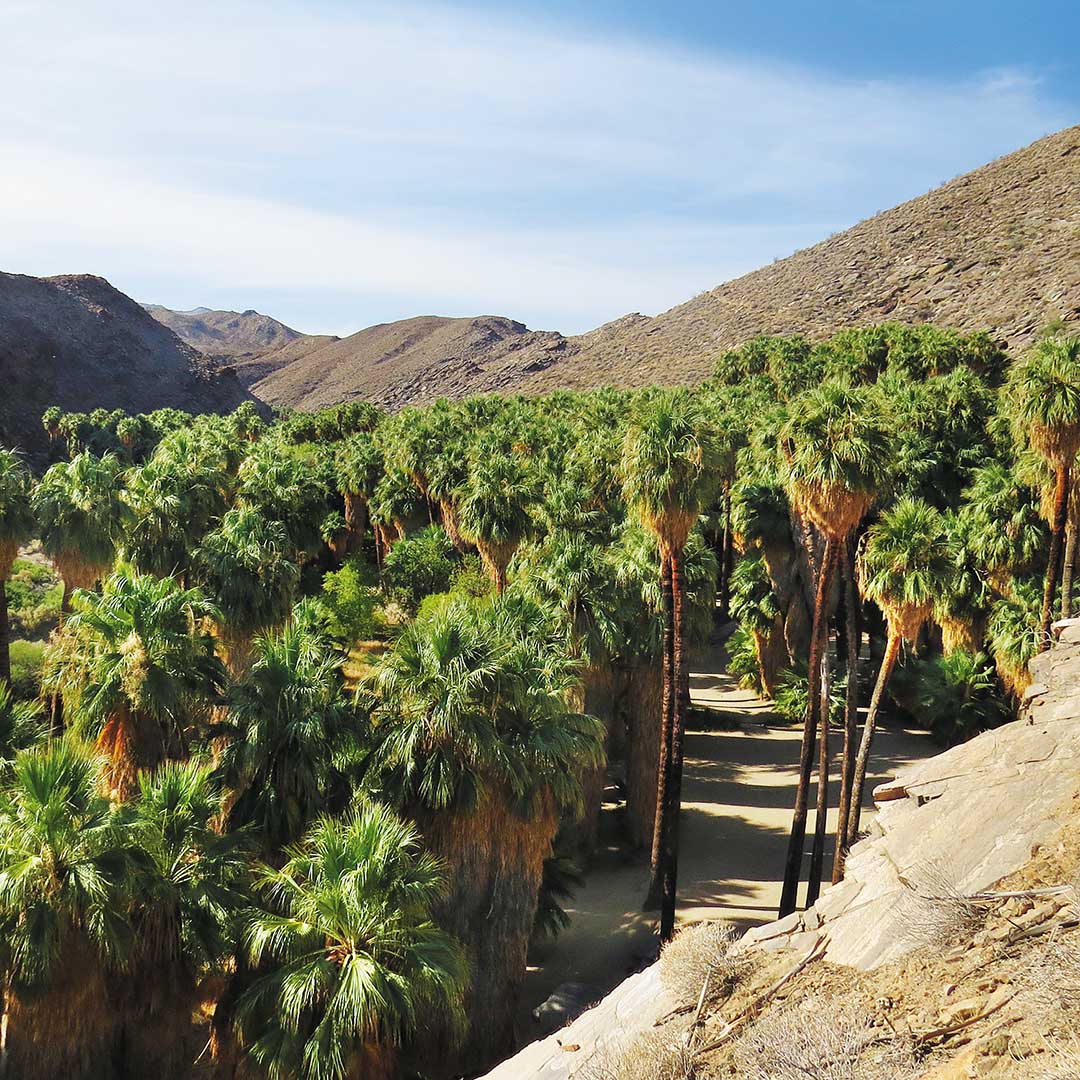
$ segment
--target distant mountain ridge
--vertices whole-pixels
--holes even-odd
[[[578,337],[531,329],[501,315],[459,320],[429,316],[376,326],[293,357],[250,385],[257,395],[274,404],[313,408],[353,398],[369,398],[391,406],[488,391],[532,392],[603,385],[692,384],[710,375],[719,353],[760,334],[802,334],[819,339],[845,327],[888,320],[935,323],[960,330],[988,329],[1015,350],[1028,344],[1042,327],[1057,321],[1080,327],[1080,128],[1072,126],[782,260],[717,287],[653,318],[632,313]]]
[[[66,411],[88,412],[98,407],[141,413],[169,406],[197,412],[226,412],[251,398],[232,371],[225,371],[180,339],[133,300],[98,276],[75,275],[41,278],[0,272],[0,377],[5,391],[0,403],[0,443],[20,449],[33,460],[41,461],[47,453],[47,440],[41,424],[42,411],[54,404]]]
[[[498,314],[463,318],[424,316],[368,327],[344,338],[303,334],[257,311],[230,312],[201,308],[181,313],[150,304],[146,310],[99,278],[78,275],[47,279],[0,274],[0,374],[8,374],[9,395],[0,406],[0,438],[36,447],[40,413],[48,404],[84,411],[99,405],[145,411],[165,403],[195,410],[231,408],[250,392],[269,404],[312,409],[362,397],[392,407],[481,392],[537,392],[604,385],[692,384],[710,375],[718,354],[759,334],[801,334],[821,339],[844,327],[884,321],[932,322],[964,331],[985,328],[1017,351],[1051,323],[1080,329],[1080,126],[1059,132],[768,266],[712,289],[658,316],[626,315],[578,337],[532,329]]]
[[[260,381],[251,384],[252,393],[270,403],[288,405],[302,409],[314,409],[363,396],[391,406],[443,396],[462,396],[473,391],[494,364],[509,363],[519,354],[527,353],[536,370],[553,361],[565,347],[567,339],[557,332],[531,331],[522,323],[498,315],[463,318],[423,316],[369,327],[343,339],[335,340],[275,369]]]
[[[198,307],[188,311],[179,311],[155,304],[144,304],[145,309],[157,320],[167,326],[185,342],[209,357],[244,364],[284,350],[280,362],[288,362],[321,345],[337,339],[329,335],[306,335],[271,317],[250,309],[239,312]],[[259,369],[259,378],[273,365],[265,365]]]

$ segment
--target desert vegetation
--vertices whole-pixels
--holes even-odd
[[[19,1077],[193,1075],[340,1078],[467,1074],[507,1053],[531,938],[561,926],[560,900],[589,861],[608,767],[618,762],[625,786],[627,838],[649,862],[662,942],[674,935],[678,895],[678,822],[690,652],[729,620],[731,668],[761,693],[775,695],[803,735],[782,911],[815,897],[826,874],[825,808],[840,806],[832,875],[858,834],[867,756],[882,710],[921,720],[949,744],[1006,719],[1027,685],[1026,662],[1046,645],[1052,619],[1071,612],[1078,524],[1074,461],[1080,439],[1080,347],[1052,336],[1012,360],[988,337],[891,324],[844,332],[818,345],[798,338],[757,339],[719,358],[713,378],[698,388],[468,398],[390,413],[360,402],[312,413],[263,413],[248,403],[229,415],[45,413],[54,462],[33,476],[14,452],[0,453],[0,755],[0,908],[7,1062]],[[743,976],[728,935],[713,928],[666,955],[711,1001]],[[771,1075],[792,1075],[832,1037],[815,1021]],[[839,793],[826,780],[835,756],[842,762]],[[819,825],[805,852],[811,799]]]

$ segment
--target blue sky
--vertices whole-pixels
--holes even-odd
[[[679,3],[549,0],[545,3],[206,2],[151,5],[131,0],[1,0],[0,13],[0,269],[29,273],[95,272],[137,298],[177,307],[255,307],[306,331],[340,333],[417,313],[506,314],[538,327],[578,332],[635,309],[650,314],[792,251],[1058,128],[1080,121],[1080,77],[1073,57],[1080,12],[1066,3],[868,2]]]

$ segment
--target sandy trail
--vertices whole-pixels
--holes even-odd
[[[801,730],[789,725],[778,726],[768,703],[760,701],[721,670],[722,650],[713,647],[697,656],[690,680],[693,705],[721,711],[713,724],[696,711],[691,717],[685,744],[682,815],[680,821],[679,921],[725,918],[745,928],[775,918],[794,796]],[[554,943],[536,951],[526,979],[518,1025],[522,1043],[537,1037],[529,1012],[563,982],[583,982],[605,993],[638,967],[655,946],[655,916],[640,911],[648,880],[647,859],[629,856],[618,843],[601,844],[583,887],[566,907],[572,923]],[[926,733],[884,725],[876,735],[866,793],[901,766],[941,751]],[[809,850],[815,816],[812,808],[806,837]],[[607,820],[602,835],[615,833],[613,820]],[[835,734],[834,761],[838,769],[839,739]],[[838,778],[834,772],[831,799],[835,803]],[[606,805],[604,816],[613,819],[615,808]],[[831,866],[831,844],[826,866]]]

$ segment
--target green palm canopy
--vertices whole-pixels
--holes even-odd
[[[258,884],[268,906],[250,917],[245,935],[252,962],[270,970],[247,991],[240,1003],[240,1031],[252,1057],[270,1076],[322,1080],[391,1076],[396,1048],[441,1014],[460,1026],[462,996],[468,975],[459,945],[431,922],[430,908],[444,888],[440,863],[424,851],[417,830],[378,804],[362,802],[342,820],[322,819],[314,824],[301,843],[289,849],[282,868],[263,867]]]

